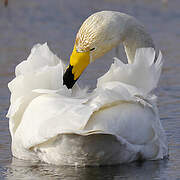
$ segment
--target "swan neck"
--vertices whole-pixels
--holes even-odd
[[[128,22],[124,32],[124,39],[123,43],[127,57],[129,65],[130,63],[131,65],[134,61],[136,50],[136,49],[141,48],[150,47],[155,48],[153,41],[150,35],[149,34],[141,24],[134,19],[133,21]]]

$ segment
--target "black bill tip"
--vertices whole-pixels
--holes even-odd
[[[68,89],[71,89],[74,85],[77,80],[74,80],[74,75],[72,74],[72,70],[73,66],[69,65],[69,66],[63,76],[63,85],[66,85]]]

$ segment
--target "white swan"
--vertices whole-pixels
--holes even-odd
[[[165,134],[160,122],[156,102],[156,96],[150,93],[157,85],[161,71],[162,63],[162,57],[160,52],[154,63],[155,52],[152,40],[148,33],[146,33],[143,26],[131,16],[117,12],[107,11],[103,11],[94,14],[85,21],[78,32],[73,52],[70,60],[70,64],[63,78],[64,66],[59,58],[51,52],[46,44],[34,46],[28,59],[19,64],[16,68],[16,76],[9,84],[9,88],[11,92],[11,104],[8,113],[10,130],[12,138],[12,152],[15,157],[28,160],[40,160],[49,163],[59,165],[107,165],[125,163],[140,159],[145,159],[152,160],[161,159],[168,154]],[[105,75],[98,79],[97,88],[91,93],[87,93],[76,85],[71,90],[65,87],[71,88],[80,75],[88,64],[98,58],[121,42],[124,44],[128,59],[129,64],[125,64],[116,58],[110,69]]]

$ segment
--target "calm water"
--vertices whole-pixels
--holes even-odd
[[[101,179],[133,179],[143,180],[146,179],[180,180],[180,9],[180,0],[91,0],[9,0],[9,4],[7,8],[4,7],[2,1],[0,1],[0,179],[64,179],[69,180],[80,179],[84,180]],[[10,94],[7,87],[7,83],[14,77],[14,69],[17,64],[26,58],[34,44],[39,43],[47,42],[55,53],[67,62],[73,46],[75,35],[82,22],[91,14],[101,10],[114,10],[124,12],[132,15],[139,19],[147,28],[152,35],[157,46],[162,50],[165,60],[164,66],[159,86],[156,93],[159,97],[159,106],[162,123],[168,136],[169,152],[169,160],[140,163],[134,163],[127,165],[108,167],[77,168],[71,167],[57,167],[44,164],[40,164],[12,159],[10,148],[11,140],[8,129],[8,120],[5,116],[9,106],[9,100]],[[115,50],[113,50],[96,63],[91,65],[80,79],[80,84],[95,87],[96,79],[106,72],[112,62],[112,57],[116,55]],[[124,53],[121,46],[118,56],[125,59]]]

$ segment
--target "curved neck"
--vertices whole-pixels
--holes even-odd
[[[151,37],[145,30],[145,28],[137,21],[134,18],[127,22],[127,25],[124,31],[124,36],[123,43],[127,57],[128,61],[129,64],[133,63],[136,51],[136,49],[141,48],[147,47],[151,47],[155,49],[155,46]]]

